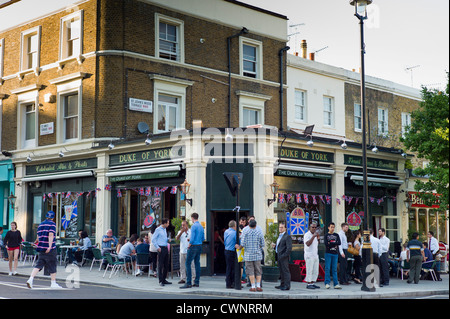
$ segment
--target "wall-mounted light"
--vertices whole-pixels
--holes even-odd
[[[372,147],[372,152],[376,154],[377,152],[378,154],[378,149],[375,143],[373,149]]]
[[[341,143],[341,147],[344,151],[345,150],[348,148],[348,144],[347,146],[346,142],[344,138],[342,145]]]
[[[314,143],[312,139],[312,135],[313,131],[315,125],[309,125],[311,126],[307,126],[304,131],[304,134],[307,138],[309,135],[310,139],[306,144],[310,147],[313,147]]]
[[[225,139],[226,142],[231,142],[233,141],[233,137],[230,132],[230,129],[228,128],[225,129],[226,134]]]
[[[15,202],[17,197],[11,192],[10,196],[8,196],[8,200],[13,210],[14,210],[15,206]]]
[[[58,154],[59,157],[61,158],[65,156],[65,154],[63,150],[60,150]],[[68,151],[64,146],[64,150],[68,152]]]
[[[403,158],[407,158],[408,154],[407,156],[407,153],[402,150],[401,151],[401,155]]]
[[[150,134],[147,134],[146,140],[145,141],[145,145],[147,145],[147,146],[151,144],[152,143],[152,139],[150,138]]]
[[[27,163],[28,163],[32,162],[33,158],[32,160],[31,154],[29,154],[26,159]]]
[[[205,43],[206,40],[204,38],[200,38],[200,42],[201,44]]]
[[[187,196],[189,192],[191,184],[188,183],[186,179],[185,180],[182,184],[180,184],[181,191],[185,196],[185,200],[191,207],[192,205],[192,199],[188,199]]]
[[[111,141],[108,146],[109,151],[110,150],[113,150],[115,146],[113,142],[114,141]]]
[[[312,136],[310,136],[310,140],[306,143],[308,145],[306,146],[313,147],[314,143],[312,139]]]
[[[276,195],[278,192],[280,185],[274,180],[275,181],[271,184],[270,184],[272,195],[273,193],[273,197],[272,199],[268,199],[268,206],[269,206],[274,202],[276,201]]]

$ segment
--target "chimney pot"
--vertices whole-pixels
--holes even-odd
[[[307,42],[306,40],[302,40],[301,43],[302,54],[302,58],[306,59],[307,57]]]
[[[315,53],[313,52],[311,53],[310,54],[310,60],[313,61],[315,60]]]

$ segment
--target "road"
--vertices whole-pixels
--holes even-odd
[[[27,278],[23,276],[11,276],[0,274],[0,299],[90,299],[88,300],[97,299],[159,299],[222,299],[218,297],[214,298],[210,296],[206,296],[191,294],[172,294],[161,292],[154,293],[135,289],[125,289],[108,286],[85,284],[80,284],[80,288],[67,288],[64,283],[59,283],[64,289],[49,289],[50,281],[47,279],[41,279],[37,278],[34,280],[33,289],[29,289],[26,284]]]

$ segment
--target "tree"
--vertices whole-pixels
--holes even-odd
[[[422,86],[422,97],[423,101],[418,109],[411,113],[411,125],[407,127],[404,136],[400,139],[408,150],[416,153],[418,157],[430,161],[426,168],[417,168],[413,171],[415,175],[429,178],[425,182],[420,180],[416,181],[415,190],[421,193],[420,198],[424,200],[426,204],[430,206],[436,199],[432,192],[440,194],[440,210],[447,210],[449,202],[449,94],[449,73],[447,73],[447,84],[445,92],[440,91],[436,89],[429,89]]]

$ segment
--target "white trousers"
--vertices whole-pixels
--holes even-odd
[[[315,257],[305,257],[306,272],[306,276],[305,281],[309,283],[310,282],[316,282],[317,278],[318,278],[319,268],[319,257],[317,256]]]

